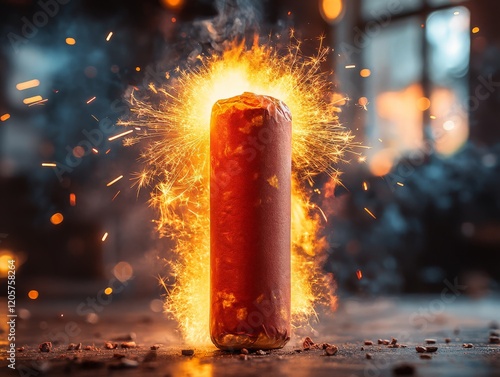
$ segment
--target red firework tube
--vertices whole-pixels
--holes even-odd
[[[211,177],[210,182],[211,292],[210,332],[213,343],[222,350],[254,349],[271,349],[283,347],[290,338],[290,296],[291,274],[290,269],[291,235],[291,117],[289,109],[280,101],[270,97],[246,93],[239,96],[217,102],[212,109],[210,139]]]

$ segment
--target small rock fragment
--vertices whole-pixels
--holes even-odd
[[[76,346],[76,344],[72,343],[70,343],[67,348],[67,350],[74,350]]]
[[[244,348],[240,350],[241,354],[248,355],[249,353],[249,351],[245,348]]]
[[[390,344],[394,345],[397,344],[397,339],[396,338],[392,338]]]
[[[262,350],[258,350],[254,353],[257,355],[266,355],[266,352]]]
[[[183,356],[193,356],[194,354],[194,350],[192,349],[184,349],[180,351]]]
[[[75,345],[74,350],[82,350],[82,343],[79,343]]]
[[[390,344],[389,343],[388,348],[400,348],[400,345],[396,343],[397,344]]]
[[[242,360],[248,360],[248,356],[249,355],[245,354],[241,353],[243,354],[239,354],[239,359]]]
[[[129,342],[124,342],[120,344],[121,348],[127,349],[132,348],[136,348],[137,346],[137,344],[133,341],[127,341]]]
[[[382,344],[385,345],[389,345],[390,343],[390,341],[388,340],[382,340]]]
[[[451,338],[445,338],[445,343],[449,344],[451,342]]]
[[[372,359],[373,358],[372,354],[368,353],[367,352],[365,356],[367,360],[368,359]]]
[[[17,347],[17,352],[23,352],[25,349],[25,347],[19,347],[18,349]]]
[[[160,345],[156,344],[150,347],[150,349],[154,351],[158,350],[160,347]]]
[[[404,375],[414,375],[415,371],[415,367],[413,365],[409,364],[401,364],[399,365],[394,367],[393,370],[393,374],[397,376]]]
[[[52,349],[52,343],[50,342],[44,342],[40,344],[39,347],[40,352],[50,352]]]
[[[461,346],[464,348],[473,348],[473,344],[469,343],[465,343]]]
[[[104,347],[109,350],[118,348],[118,344],[117,343],[109,342],[105,342]]]
[[[325,351],[325,355],[329,356],[333,356],[333,355],[337,354],[338,350],[338,347],[334,345],[330,345],[332,346],[326,348]]]
[[[363,346],[359,349],[362,351],[364,351],[364,347]]]
[[[429,360],[427,359],[432,359],[432,356],[428,354],[421,354],[420,357],[421,359],[425,359]]]
[[[438,347],[434,346],[427,346],[426,348],[426,352],[431,353],[433,353],[437,351],[438,349]]]
[[[425,343],[428,344],[436,344],[436,339],[425,339]]]
[[[307,350],[311,349],[314,345],[315,344],[313,340],[309,337],[306,337],[303,341],[303,349]]]
[[[369,340],[365,340],[364,343],[364,345],[370,346],[373,345],[373,341]]]
[[[379,344],[383,344],[384,341],[382,339],[378,339],[377,343]]]
[[[419,353],[425,353],[427,350],[427,348],[422,346],[416,346],[415,348],[418,354]]]

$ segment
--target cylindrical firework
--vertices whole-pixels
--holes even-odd
[[[216,102],[212,111],[210,135],[210,154],[211,168],[210,191],[211,283],[210,334],[215,346],[225,350],[250,349],[270,349],[283,347],[290,338],[290,319],[291,175],[291,115],[286,105],[277,99],[248,93]]]

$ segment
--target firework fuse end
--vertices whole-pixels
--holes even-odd
[[[270,97],[245,93],[239,96],[217,102],[212,109],[210,137],[210,155],[211,167],[210,184],[211,294],[210,329],[211,339],[217,347],[224,350],[259,349],[282,348],[290,338],[290,296],[291,274],[290,269],[291,231],[291,117],[289,109],[280,101]]]

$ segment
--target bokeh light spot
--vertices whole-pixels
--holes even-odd
[[[52,215],[50,219],[51,223],[55,225],[58,225],[62,223],[64,219],[64,216],[60,213],[56,213]]]

